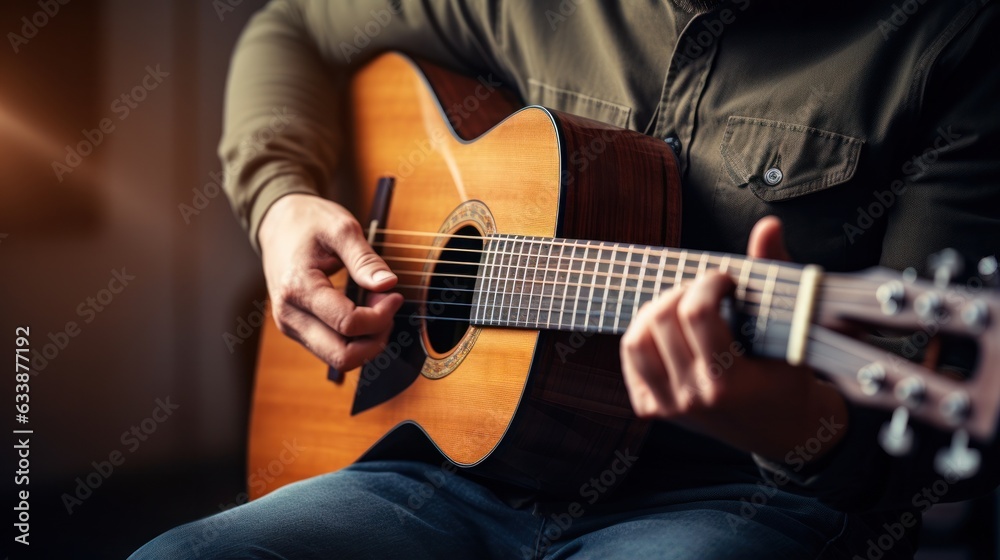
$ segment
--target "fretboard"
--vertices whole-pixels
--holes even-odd
[[[618,243],[504,235],[495,235],[488,238],[479,264],[471,318],[472,325],[554,330],[609,334],[622,334],[642,305],[672,287],[694,279],[712,269],[731,275],[737,286],[733,299],[736,310],[746,318],[741,336],[762,343],[766,335],[777,345],[787,340],[787,326],[791,321],[803,268],[795,264],[716,253]],[[779,327],[768,330],[769,322]]]

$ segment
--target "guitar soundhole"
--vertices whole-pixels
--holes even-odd
[[[468,225],[457,230],[443,248],[433,269],[433,273],[428,284],[426,303],[426,337],[432,351],[440,355],[446,355],[459,344],[469,328],[472,303],[475,286],[475,279],[484,245],[481,232],[474,226]]]

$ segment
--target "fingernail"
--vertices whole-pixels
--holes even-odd
[[[396,278],[396,277],[392,272],[385,270],[380,270],[373,274],[372,280],[377,283]]]

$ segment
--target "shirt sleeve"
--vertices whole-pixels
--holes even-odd
[[[344,158],[345,138],[343,129],[344,89],[349,73],[383,51],[398,49],[456,70],[475,73],[489,70],[503,76],[503,66],[493,54],[499,51],[492,31],[496,21],[494,3],[488,0],[428,2],[412,0],[331,2],[324,0],[274,0],[254,16],[239,39],[232,59],[225,97],[224,128],[218,151],[225,171],[225,190],[240,222],[257,251],[257,230],[266,211],[276,199],[291,193],[330,193],[335,199],[347,193],[346,186],[334,184]]]
[[[911,145],[905,147],[906,156],[898,164],[902,188],[888,209],[880,264],[893,269],[912,267],[924,271],[929,254],[952,247],[968,258],[966,272],[974,272],[976,258],[996,254],[1000,245],[1000,160],[995,149],[1000,143],[1000,72],[996,71],[995,53],[1000,51],[1000,20],[996,3],[986,6],[933,60],[923,84],[915,84],[917,99]],[[755,457],[767,478],[789,482],[799,491],[813,494],[842,510],[881,510],[913,508],[923,511],[935,503],[956,501],[987,493],[1000,484],[1000,441],[977,443],[983,461],[976,476],[961,481],[953,474],[934,471],[935,454],[950,443],[950,435],[914,424],[915,450],[906,457],[894,458],[885,453],[877,444],[877,434],[889,415],[850,404],[851,419],[847,434],[832,453],[818,464],[799,469]],[[998,374],[995,367],[981,374]],[[970,289],[982,285],[971,279]],[[927,337],[913,337],[925,343]]]

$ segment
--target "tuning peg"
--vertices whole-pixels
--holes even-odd
[[[964,259],[955,249],[947,248],[939,252],[931,255],[928,259],[928,264],[935,283],[938,288],[946,288],[953,278],[961,274],[964,268]]]
[[[963,428],[954,433],[950,447],[940,450],[935,457],[935,470],[940,474],[950,479],[960,480],[970,478],[978,472],[981,461],[980,451],[968,447],[969,435]]]
[[[998,273],[998,260],[995,255],[991,255],[980,260],[978,264],[978,273],[985,286],[996,287],[1000,286],[1000,273]]]
[[[878,436],[881,447],[890,455],[896,457],[900,457],[906,455],[911,451],[913,443],[913,430],[908,426],[909,412],[905,406],[900,406],[894,410],[891,420],[882,427]]]

